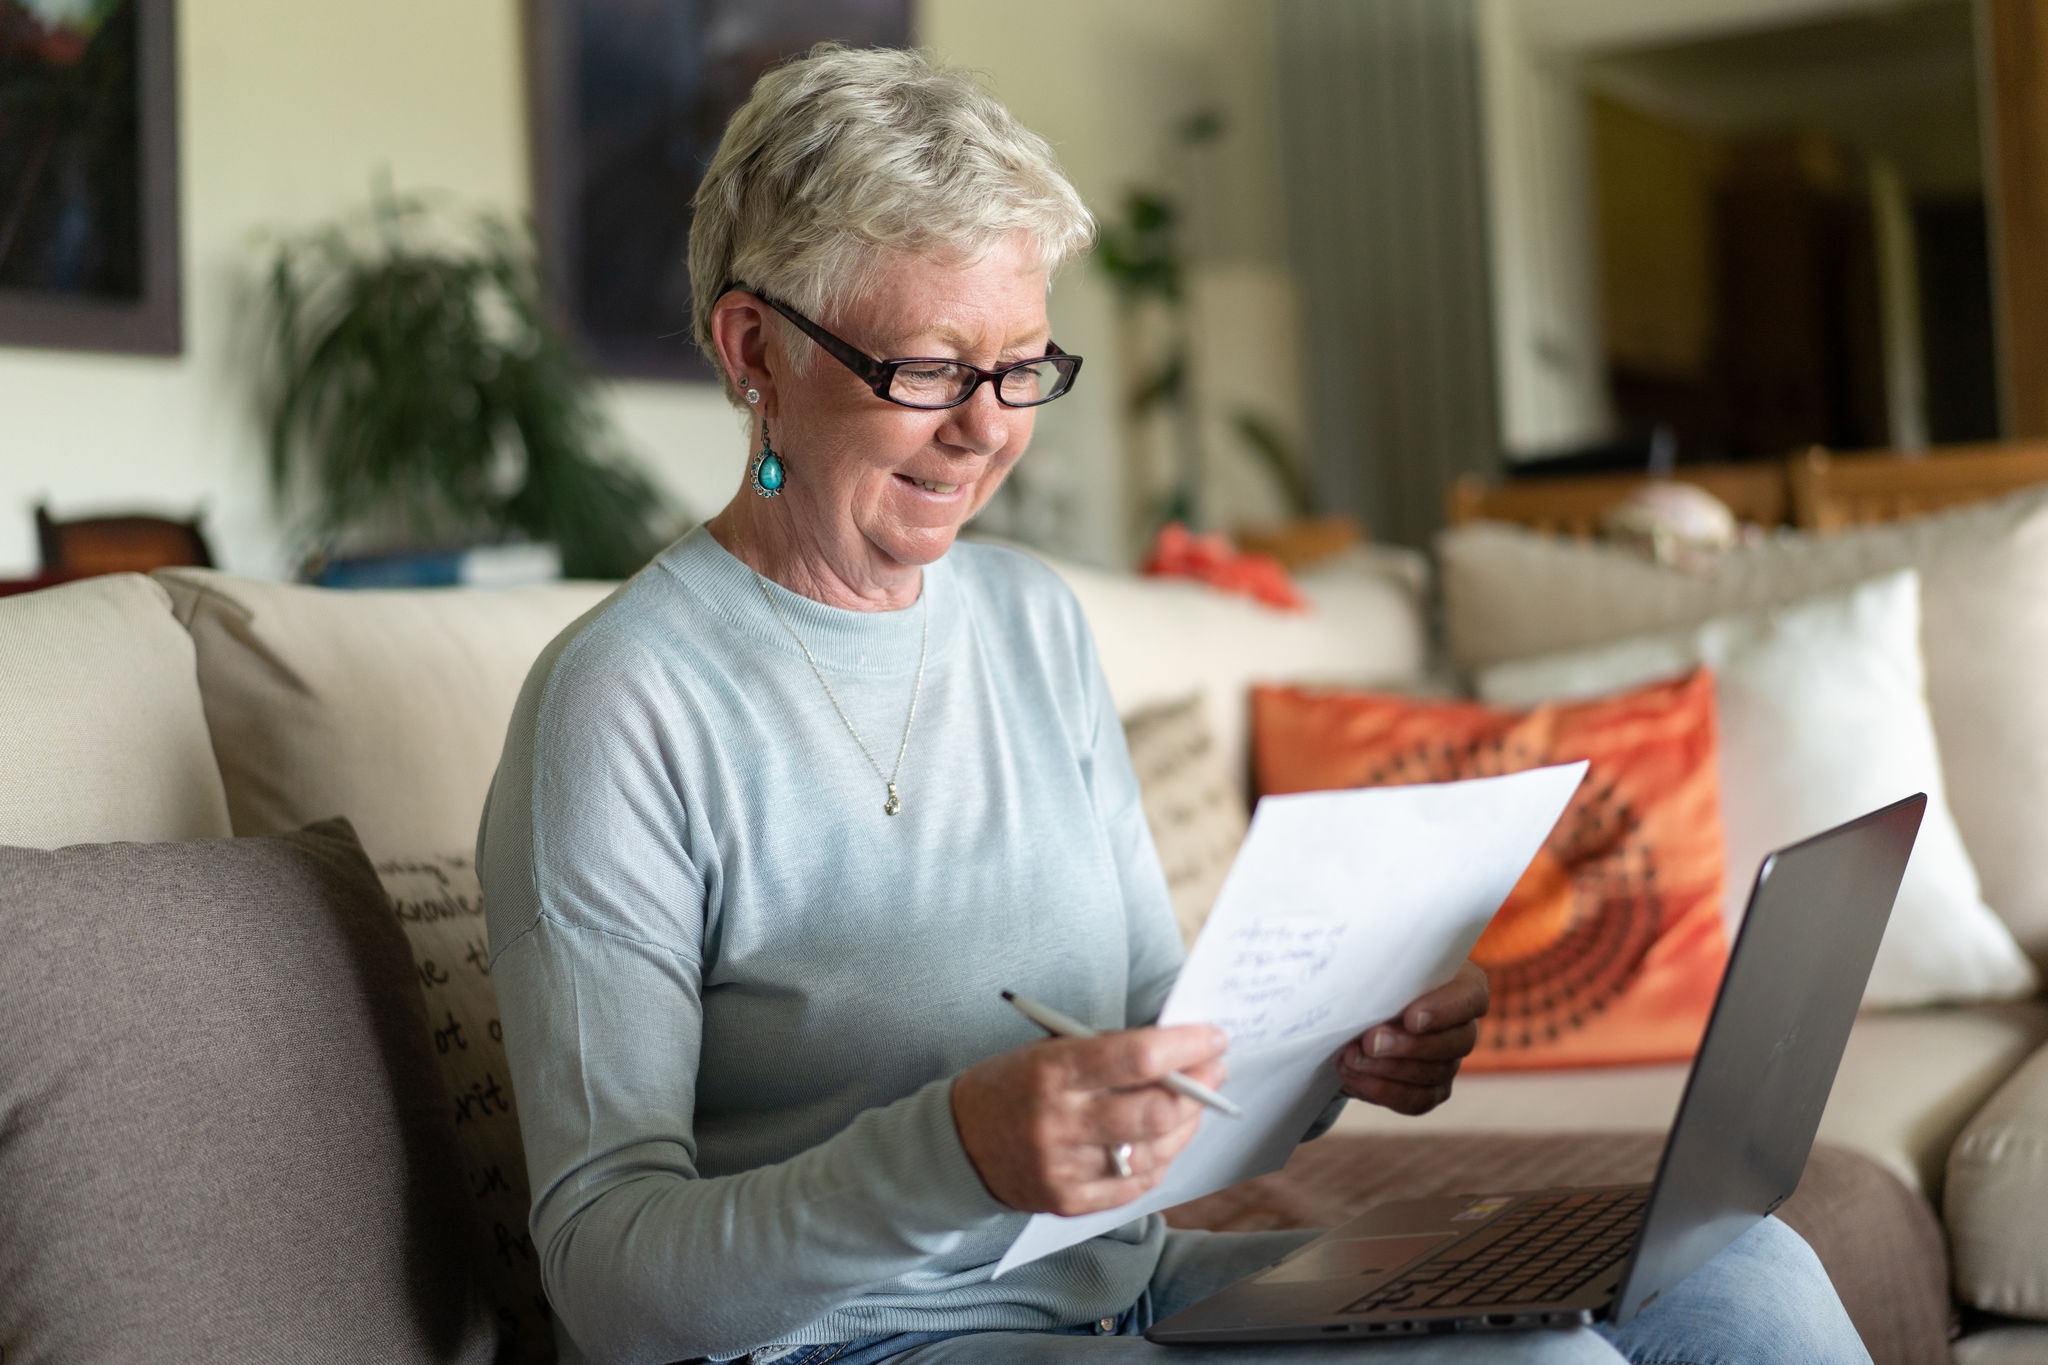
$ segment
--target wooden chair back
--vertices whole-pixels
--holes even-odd
[[[1997,497],[2035,484],[2048,483],[2048,441],[2014,441],[1938,447],[1913,457],[1887,451],[1836,454],[1818,446],[1791,458],[1790,479],[1796,524],[1803,529],[1825,532],[1876,522],[1888,521]]]
[[[53,519],[44,505],[34,509],[43,576],[51,579],[66,579],[121,572],[147,573],[158,568],[182,566],[213,567],[213,558],[196,517],[189,522],[144,515],[90,517],[61,521]]]
[[[1447,519],[1451,526],[1482,519],[1514,522],[1539,531],[1585,540],[1597,536],[1603,514],[1650,480],[1634,473],[1552,477],[1497,483],[1469,474],[1454,482],[1448,494]],[[1680,466],[1673,480],[1698,485],[1727,504],[1739,520],[1773,527],[1787,522],[1792,504],[1785,465],[1776,461],[1747,464]]]

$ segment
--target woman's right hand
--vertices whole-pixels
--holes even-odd
[[[1197,1129],[1203,1106],[1153,1083],[1177,1070],[1214,1089],[1223,1083],[1226,1035],[1206,1025],[1122,1030],[1086,1039],[1049,1039],[992,1057],[961,1073],[952,1084],[951,1107],[964,1149],[991,1195],[1017,1211],[1072,1216],[1120,1206],[1154,1187]],[[1130,1143],[1129,1177],[1116,1174],[1110,1149]]]

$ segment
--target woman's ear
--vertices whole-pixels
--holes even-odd
[[[754,410],[765,412],[772,402],[773,382],[768,363],[769,328],[766,306],[751,294],[731,288],[714,305],[710,321],[712,340],[728,379],[741,394],[750,387],[761,394],[762,402],[753,406]]]

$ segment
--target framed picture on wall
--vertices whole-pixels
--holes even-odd
[[[728,121],[764,70],[829,38],[855,46],[904,46],[910,39],[910,0],[528,0],[528,39],[533,97],[536,215],[546,277],[554,301],[600,372],[621,377],[708,379],[711,371],[693,347],[687,253],[692,197]]]
[[[169,354],[181,351],[173,0],[0,0],[0,344]]]

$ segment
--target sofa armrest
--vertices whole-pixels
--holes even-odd
[[[1976,1114],[1950,1150],[1943,1214],[1951,1235],[1956,1293],[1977,1308],[2014,1316],[2048,1319],[2048,1245],[2041,1232],[2048,1224],[2048,1045],[2035,1051]]]

